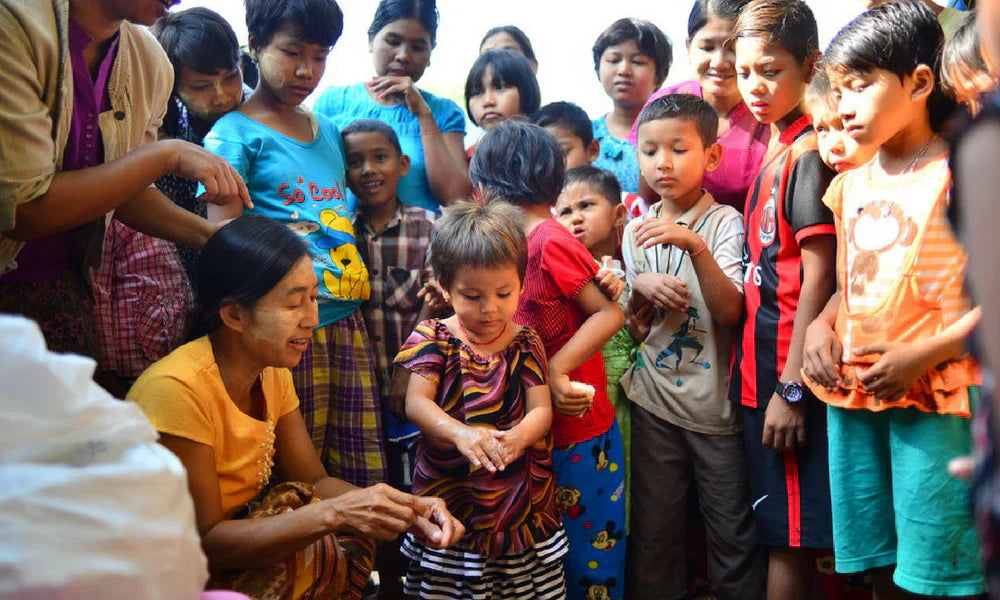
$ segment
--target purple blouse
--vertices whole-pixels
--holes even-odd
[[[748,190],[758,174],[766,151],[770,133],[770,128],[756,120],[745,104],[740,103],[729,114],[729,129],[720,135],[717,140],[724,150],[720,166],[714,171],[706,173],[702,185],[719,203],[732,206],[743,214]],[[701,97],[701,89],[696,80],[690,80],[667,87],[652,94],[645,105],[658,98],[673,93],[687,93]],[[634,123],[629,135],[629,140],[633,145],[637,145],[637,129]]]
[[[97,166],[104,162],[103,145],[99,124],[99,115],[110,108],[110,96],[108,90],[108,81],[118,48],[118,33],[112,38],[107,51],[98,67],[96,80],[92,78],[83,52],[93,39],[70,18],[68,43],[73,81],[73,108],[69,135],[63,157],[62,172]],[[76,229],[30,240],[24,246],[17,258],[18,268],[1,276],[0,281],[19,282],[36,282],[56,279],[71,266],[71,257],[76,238]]]

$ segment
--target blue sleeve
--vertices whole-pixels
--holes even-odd
[[[460,132],[464,135],[466,130],[465,125],[466,123],[465,114],[456,103],[449,99],[434,96],[425,92],[425,98],[428,102],[440,131],[445,132]]]
[[[246,181],[251,168],[254,153],[248,141],[240,138],[237,128],[229,126],[229,122],[221,118],[205,137],[203,143],[205,149],[227,160],[236,172]],[[205,188],[200,182],[196,194],[196,198],[206,192]]]

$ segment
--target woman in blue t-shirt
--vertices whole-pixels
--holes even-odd
[[[470,190],[463,141],[465,130],[465,115],[455,102],[418,89],[416,85],[430,61],[431,51],[435,44],[438,15],[435,0],[380,0],[368,33],[376,74],[371,81],[327,89],[314,105],[315,112],[331,117],[341,127],[357,119],[372,118],[385,122],[395,130],[403,150],[411,159],[411,170],[399,182],[399,197],[404,204],[414,205],[438,212],[440,208],[466,196]]]

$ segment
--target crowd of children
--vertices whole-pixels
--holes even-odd
[[[50,168],[37,144],[40,125],[9,107],[0,109],[0,126],[29,147],[43,177],[15,169],[10,149],[0,149],[0,309],[36,318],[53,347],[98,358],[101,384],[169,420],[170,407],[132,384],[150,366],[164,378],[192,346],[179,345],[221,327],[218,314],[191,318],[198,291],[212,289],[198,250],[230,224],[265,218],[285,225],[301,243],[290,301],[271,297],[293,281],[213,301],[228,331],[265,367],[291,368],[285,406],[296,407],[325,472],[350,489],[380,484],[445,501],[427,520],[382,545],[377,562],[382,598],[620,600],[689,598],[691,540],[703,535],[710,593],[718,599],[977,597],[986,592],[996,518],[986,510],[984,552],[969,509],[970,486],[948,463],[972,453],[971,417],[992,400],[979,361],[965,349],[981,317],[964,278],[969,257],[952,227],[963,198],[955,196],[948,153],[964,118],[996,115],[997,62],[981,46],[977,13],[941,12],[918,0],[873,2],[821,51],[816,20],[805,0],[693,0],[685,40],[695,78],[658,91],[671,69],[671,40],[643,19],[618,19],[593,44],[594,70],[613,107],[595,120],[567,99],[542,105],[535,54],[523,30],[505,25],[487,31],[464,86],[465,107],[417,88],[435,46],[439,14],[433,0],[380,0],[368,33],[375,74],[370,81],[323,91],[312,112],[301,104],[319,84],[344,23],[336,0],[245,0],[249,50],[260,77],[254,90],[243,84],[238,43],[230,25],[210,9],[123,13],[120,20],[152,25],[152,35],[124,24],[94,60],[75,0],[63,0],[73,104],[58,117],[57,159]],[[115,60],[164,52],[160,95],[144,89],[142,112],[133,118]],[[258,419],[254,429],[267,451],[247,498],[266,488],[275,460],[275,423]],[[293,307],[300,331],[276,357],[251,332],[275,330]],[[262,374],[229,418],[271,414]],[[67,204],[73,187],[100,198],[46,225],[38,214]],[[205,358],[221,391],[239,350]],[[210,443],[175,428],[162,431],[183,454]],[[324,597],[322,578],[304,578],[287,597]],[[213,497],[196,480],[239,486],[221,472],[190,478],[195,498]],[[461,537],[449,547],[425,535],[429,521]],[[226,313],[228,305],[253,305],[267,293],[271,310]],[[464,149],[465,116],[486,133]],[[107,110],[133,135],[105,133]],[[95,176],[125,189],[101,196]],[[241,556],[212,547],[231,567]]]

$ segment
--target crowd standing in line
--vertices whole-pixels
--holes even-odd
[[[804,0],[693,0],[685,43],[695,78],[661,89],[672,65],[672,43],[649,15],[612,22],[593,43],[593,68],[612,105],[593,119],[569,98],[542,98],[532,44],[521,28],[500,24],[485,32],[464,85],[465,108],[417,87],[436,45],[439,14],[434,0],[379,0],[368,30],[372,80],[323,90],[311,111],[302,102],[315,91],[345,24],[337,0],[244,0],[255,86],[244,86],[241,51],[231,25],[210,9],[173,10],[160,0],[0,0],[0,310],[34,319],[51,349],[94,358],[98,384],[139,406],[185,469],[213,589],[233,590],[254,598],[596,599],[748,599],[1000,597],[993,377],[998,367],[992,191],[996,189],[1000,0],[962,11],[925,0],[875,1],[821,49],[814,15]],[[465,118],[486,132],[465,149]]]

